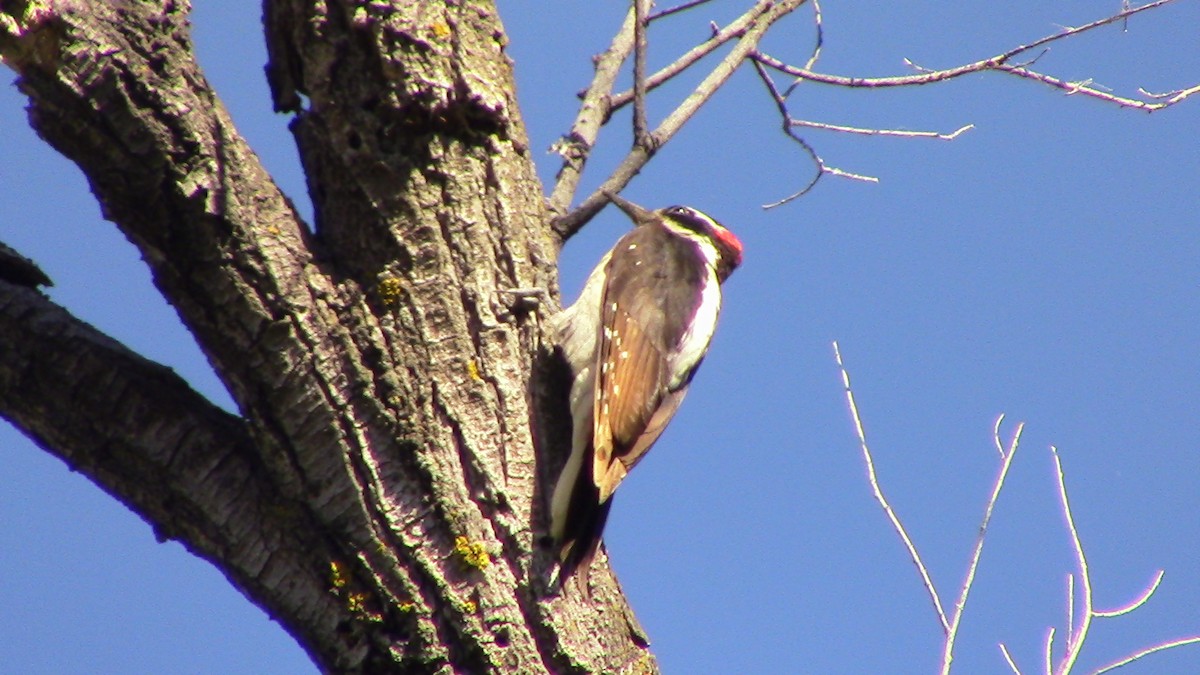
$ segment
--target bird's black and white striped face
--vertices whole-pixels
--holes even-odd
[[[619,240],[592,274],[579,301],[564,311],[560,332],[574,378],[571,395],[574,431],[572,453],[555,489],[552,508],[552,532],[560,547],[561,573],[569,576],[578,565],[585,569],[596,549],[615,489],[661,435],[683,399],[694,374],[706,354],[718,320],[722,300],[721,284],[743,260],[740,241],[712,217],[690,207],[674,206],[651,212],[613,195],[613,199],[637,224]]]
[[[742,246],[740,241],[717,221],[701,211],[685,206],[672,206],[660,211],[665,224],[682,236],[692,239],[705,250],[711,245],[715,251],[716,259],[710,259],[718,273],[718,279],[723,282],[742,261]]]

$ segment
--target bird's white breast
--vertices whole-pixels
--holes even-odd
[[[701,300],[692,323],[681,339],[678,352],[674,357],[671,364],[671,379],[668,386],[672,391],[676,390],[686,382],[705,354],[715,330],[721,307],[722,297],[720,286],[714,269],[710,266],[706,266],[707,272],[701,294]]]

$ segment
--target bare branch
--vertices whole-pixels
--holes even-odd
[[[601,128],[609,114],[609,104],[607,100],[621,66],[633,48],[634,38],[635,13],[632,7],[624,22],[607,50],[596,59],[595,75],[584,95],[579,111],[568,135],[555,144],[554,149],[564,160],[549,200],[549,207],[552,213],[565,214],[576,191],[584,167]]]
[[[680,73],[730,40],[743,36],[746,31],[769,6],[767,3],[758,3],[727,26],[716,31],[711,38],[693,48],[668,65],[648,77],[646,82],[648,90],[653,90]],[[609,114],[623,107],[632,101],[635,92],[631,89],[611,95]]]
[[[1163,577],[1163,571],[1158,571],[1150,585],[1129,603],[1111,610],[1095,610],[1089,569],[1078,532],[1069,506],[1061,460],[1055,447],[1051,446],[1055,467],[1061,506],[1071,536],[1081,583],[1081,596],[1082,609],[1078,624],[1074,625],[1073,613],[1074,593],[1070,591],[1068,599],[1068,621],[1072,624],[1069,628],[1066,653],[1055,670],[1049,672],[1064,674],[1069,673],[1075,664],[1084,644],[1092,619],[1125,615],[1146,603],[1157,589]],[[1187,644],[1200,643],[1200,636],[1191,636],[1152,646],[1093,672],[1103,673],[1134,661],[1152,653]],[[1073,574],[1069,582],[1073,590]]]
[[[869,78],[856,78],[815,72],[810,69],[793,66],[765,54],[757,55],[762,63],[800,80],[853,88],[875,88],[922,85],[951,79],[972,73],[988,71],[1002,72],[1038,82],[1073,93],[1079,93],[1122,106],[1151,112],[1171,106],[1200,91],[1200,85],[1178,90],[1159,102],[1143,101],[1109,94],[1084,84],[1067,82],[1029,69],[1026,64],[1019,65],[1008,63],[1014,57],[1045,45],[1126,19],[1136,14],[1163,6],[1176,0],[1157,0],[1148,4],[1127,8],[1113,15],[1076,27],[1068,28],[987,58],[953,68],[935,70],[923,69],[907,60],[909,64],[921,71],[918,75]]]
[[[1019,444],[1025,423],[1018,423],[1006,451],[1001,449],[1002,464],[992,489],[978,533],[973,553],[968,567],[968,571],[961,588],[959,597],[956,603],[952,620],[944,644],[942,674],[948,675],[953,657],[953,650],[958,629],[961,623],[964,608],[979,565],[987,531],[994,508]],[[1000,415],[995,426],[994,442],[1000,449],[999,426],[1005,415]]]
[[[607,122],[613,112],[634,101],[635,93],[634,88],[612,95],[616,78],[624,61],[634,49],[636,42],[636,8],[631,8],[622,26],[618,31],[608,49],[596,58],[596,74],[584,93],[578,114],[568,135],[558,141],[553,148],[564,160],[549,200],[550,211],[561,217],[566,214],[576,193],[581,175],[601,127]],[[727,27],[716,32],[710,39],[690,50],[674,62],[648,77],[635,77],[635,81],[644,82],[647,93],[681,72],[728,41],[743,36],[747,30],[770,6],[770,2],[759,2]],[[703,4],[706,0],[686,4],[649,16],[647,22]]]
[[[951,617],[948,622],[933,582],[911,539],[881,489],[851,386],[848,372],[841,357],[839,345],[835,340],[833,344],[835,359],[842,376],[847,403],[867,468],[869,481],[876,500],[882,507],[908,550],[941,620],[946,634],[943,648],[942,675],[948,675],[952,664],[954,646],[966,603],[978,569],[990,520],[1018,448],[1024,425],[1018,424],[1006,446],[1000,439],[1000,429],[1005,415],[998,416],[993,429],[993,443],[1001,459],[1001,468],[995,480],[979,530],[971,560]],[[1075,619],[1075,573],[1067,576],[1067,618],[1065,652],[1056,668],[1053,658],[1056,627],[1050,627],[1045,634],[1044,647],[1045,673],[1059,675],[1069,674],[1077,661],[1093,618],[1125,615],[1145,604],[1158,588],[1163,577],[1163,571],[1157,572],[1150,584],[1128,603],[1111,610],[1094,610],[1093,592],[1088,565],[1066,492],[1064,471],[1056,447],[1050,446],[1055,464],[1059,498],[1076,557],[1081,590],[1079,620]],[[1200,636],[1189,636],[1151,646],[1095,672],[1106,672],[1152,653],[1174,647],[1200,642]],[[1011,671],[1020,675],[1020,671],[1006,645],[1002,642],[998,644],[1004,659]]]
[[[792,117],[787,100],[800,84],[807,81],[857,88],[912,86],[943,81],[973,72],[996,71],[1035,81],[1074,94],[1081,94],[1124,107],[1135,108],[1151,112],[1173,105],[1200,91],[1200,85],[1155,96],[1140,89],[1150,101],[1142,101],[1104,91],[1090,81],[1068,82],[1034,71],[1030,67],[1046,50],[1021,64],[1010,63],[1013,58],[1056,41],[1106,25],[1163,5],[1174,0],[1157,0],[1151,3],[1137,7],[1126,6],[1121,12],[1078,27],[1069,27],[983,60],[950,69],[932,70],[905,59],[906,64],[918,71],[917,75],[874,78],[856,78],[817,73],[811,70],[819,56],[823,35],[820,5],[814,2],[814,19],[817,29],[817,43],[804,68],[796,67],[757,50],[750,55],[761,79],[772,97],[783,120],[784,132],[802,148],[817,168],[816,175],[798,191],[763,208],[772,208],[785,204],[811,191],[822,176],[829,174],[863,181],[878,182],[878,178],[844,171],[828,166],[811,144],[793,132],[799,127],[863,135],[953,140],[975,125],[964,125],[952,133],[866,128],[810,121]],[[767,71],[768,67],[796,78],[782,93]]]
[[[995,70],[1012,74],[1019,77],[1033,80],[1064,91],[1069,95],[1081,94],[1124,107],[1152,112],[1169,107],[1200,91],[1200,84],[1179,92],[1174,96],[1153,103],[1116,95],[1099,89],[1089,80],[1081,82],[1069,82],[1019,66],[997,65]]]
[[[809,182],[798,191],[775,202],[763,205],[765,209],[778,207],[804,195],[813,189],[822,176],[827,174],[867,182],[877,182],[879,178],[852,173],[827,165],[823,159],[805,139],[795,133],[788,108],[785,94],[781,93],[763,65],[756,57],[752,55],[751,62],[772,97],[783,120],[782,131],[802,148],[817,168],[817,172]]]
[[[1120,660],[1093,671],[1092,675],[1100,675],[1138,660],[1147,655],[1168,649],[1193,644],[1200,644],[1200,636],[1194,636],[1161,643],[1142,650]]]
[[[1073,626],[1068,635],[1065,654],[1057,671],[1046,671],[1066,673],[1070,671],[1078,657],[1094,616],[1092,609],[1092,589],[1089,570],[1081,541],[1071,511],[1065,485],[1065,478],[1060,458],[1054,445],[1050,449],[1054,460],[1060,504],[1070,534],[1080,576],[1082,609],[1078,626]],[[1070,598],[1072,606],[1075,598]]]
[[[710,2],[712,0],[691,0],[681,4],[652,14],[647,17],[646,22],[652,22],[667,17],[674,14],[679,13]]]
[[[651,0],[634,0],[635,22],[634,26],[635,46],[634,71],[634,93],[633,136],[635,144],[642,145],[648,142],[647,133],[647,124],[645,108],[646,88],[645,72],[648,41],[646,34],[647,22],[646,16]]]
[[[950,133],[943,133],[931,131],[914,131],[894,129],[865,128],[817,122],[807,120],[789,119],[788,124],[794,127],[801,127],[870,136],[885,136],[911,138],[931,138],[943,140],[953,140],[963,133],[974,128],[974,124],[967,124]]]
[[[1054,672],[1052,668],[1052,653],[1054,637],[1056,632],[1054,627],[1050,627],[1047,632],[1044,645],[1045,668],[1045,672],[1050,675]]]
[[[1125,605],[1109,610],[1097,610],[1094,612],[1096,617],[1114,617],[1123,615],[1133,611],[1146,603],[1157,589],[1164,577],[1165,571],[1160,569],[1156,573],[1155,577],[1145,590],[1138,596]]]
[[[1015,675],[1021,675],[1021,672],[1004,643],[1000,643],[999,647],[1006,662],[1014,674]]]
[[[887,515],[893,527],[903,542],[922,579],[923,583],[939,617],[944,631],[949,635],[951,628],[932,580],[915,546],[899,518],[883,493],[875,469],[873,459],[866,440],[864,428],[853,395],[848,372],[842,360],[838,343],[834,340],[833,345],[836,362],[841,372],[847,402],[854,424],[868,472],[868,478],[875,498]]]
[[[798,8],[806,0],[761,0],[756,6],[766,5],[768,7],[739,40],[737,44],[684,101],[652,132],[648,143],[635,146],[620,164],[595,192],[588,196],[576,209],[557,219],[553,226],[561,241],[565,241],[602,208],[608,201],[604,195],[605,191],[617,193],[635,176],[660,147],[670,140],[733,74],[742,61],[750,55],[773,23]]]
[[[820,56],[824,41],[823,26],[823,17],[821,8],[818,0],[812,0],[812,4],[814,12],[814,24],[816,31],[815,43],[811,54],[805,65],[805,69],[811,69],[816,63]]]

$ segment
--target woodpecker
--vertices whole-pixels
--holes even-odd
[[[554,489],[551,508],[551,532],[559,557],[558,582],[560,586],[578,570],[582,587],[587,588],[587,571],[597,551],[616,487],[661,435],[683,399],[715,331],[722,300],[721,285],[742,261],[742,242],[711,217],[685,205],[649,211],[611,193],[608,197],[634,221],[635,227],[619,239],[591,273],[578,300],[554,319],[562,352],[573,373],[570,401],[573,426],[572,451]]]

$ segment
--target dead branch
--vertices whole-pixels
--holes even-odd
[[[647,22],[652,22],[659,19],[694,8],[695,7],[709,2],[712,0],[692,0],[670,8],[652,14],[647,18]]]
[[[954,646],[968,596],[973,586],[991,518],[1020,442],[1024,424],[1018,424],[1006,446],[1000,439],[1000,430],[1005,415],[998,416],[993,429],[993,442],[1002,462],[986,505],[967,572],[951,615],[944,610],[937,590],[915,544],[885,495],[877,476],[872,454],[867,443],[863,425],[837,341],[833,344],[835,360],[841,373],[844,392],[874,497],[883,509],[917,569],[945,633],[941,674],[948,675],[952,663]],[[1082,542],[1074,521],[1066,491],[1064,474],[1057,450],[1051,446],[1056,472],[1059,499],[1074,551],[1082,589],[1080,600],[1082,607],[1079,620],[1075,621],[1075,574],[1068,575],[1066,653],[1055,669],[1052,658],[1056,628],[1050,627],[1044,639],[1045,673],[1057,675],[1067,675],[1075,664],[1086,638],[1093,619],[1126,615],[1146,603],[1157,589],[1164,574],[1159,570],[1150,585],[1129,602],[1110,610],[1098,610],[1094,607],[1092,583]],[[1200,642],[1200,635],[1161,642],[1098,670],[1097,674],[1111,670],[1158,651]],[[1005,644],[999,643],[1002,656],[1011,670],[1019,675],[1021,671]]]
[[[752,63],[764,85],[772,97],[783,121],[782,126],[783,133],[799,145],[818,169],[809,182],[798,191],[775,202],[763,206],[768,209],[783,205],[806,194],[814,188],[821,177],[827,174],[868,182],[879,182],[877,177],[869,176],[847,172],[827,164],[811,145],[794,131],[793,119],[790,114],[785,96],[778,88],[763,65],[756,59],[752,59]]]
[[[608,202],[605,192],[619,192],[641,169],[660,147],[671,139],[732,75],[743,60],[753,53],[771,25],[803,4],[806,0],[787,0],[779,1],[761,0],[755,7],[766,6],[760,17],[746,31],[734,47],[685,100],[670,113],[648,137],[647,142],[635,145],[605,181],[575,209],[556,219],[552,227],[562,242],[568,239]]]
[[[915,545],[892,506],[884,494],[878,480],[872,456],[865,438],[865,432],[853,394],[847,369],[843,363],[837,341],[833,343],[835,359],[840,370],[847,402],[854,424],[861,451],[867,467],[869,481],[875,498],[885,512],[894,529],[904,544],[922,579],[923,584],[933,604],[944,631],[949,635],[951,630],[951,625],[944,610],[938,593],[928,571],[919,554]]]
[[[1071,95],[1080,94],[1123,107],[1152,112],[1177,104],[1200,90],[1198,85],[1162,94],[1153,94],[1139,88],[1144,100],[1116,95],[1093,84],[1091,80],[1070,82],[1030,68],[1045,51],[1023,63],[1011,63],[1014,58],[1050,44],[1119,21],[1123,21],[1136,14],[1162,6],[1175,0],[1157,0],[1146,5],[1128,7],[1113,15],[1076,27],[1067,27],[1057,32],[978,61],[952,68],[937,70],[925,68],[906,58],[906,64],[919,72],[915,75],[868,78],[848,77],[815,72],[811,69],[819,56],[822,38],[820,6],[814,3],[817,45],[803,68],[794,66],[757,50],[751,56],[760,77],[775,103],[781,117],[785,134],[800,145],[816,167],[815,176],[798,191],[763,208],[772,208],[789,202],[811,191],[822,176],[827,174],[877,183],[877,178],[842,171],[829,166],[808,142],[793,131],[798,127],[864,135],[952,140],[975,125],[968,124],[949,134],[927,131],[907,131],[892,129],[874,129],[797,119],[791,115],[788,100],[801,83],[810,82],[853,88],[874,88],[914,86],[945,81],[971,73],[991,71],[1004,73],[1038,82]],[[783,92],[775,84],[767,68],[796,78]]]
[[[610,119],[613,112],[634,101],[636,91],[632,89],[612,95],[614,83],[622,65],[636,46],[637,10],[632,7],[624,22],[607,50],[595,59],[595,76],[583,94],[579,110],[569,133],[555,144],[553,150],[564,158],[549,200],[550,210],[561,218],[566,215],[575,196],[581,176],[601,128]],[[712,37],[685,53],[669,65],[649,76],[635,76],[635,83],[641,83],[646,92],[654,90],[729,41],[744,37],[748,31],[773,4],[767,1],[760,1],[724,28],[715,32]],[[647,22],[703,4],[699,2],[691,2],[648,17]],[[635,146],[647,144],[649,134],[635,134]],[[643,112],[642,130],[646,129]],[[635,112],[635,127],[638,117]],[[575,228],[582,226],[583,220]]]
[[[553,150],[563,157],[563,164],[559,171],[554,188],[549,199],[549,209],[556,214],[565,214],[576,191],[585,165],[600,129],[608,118],[609,105],[607,99],[622,65],[633,48],[636,17],[635,11],[631,9],[607,50],[595,59],[595,75],[583,96],[579,111],[568,135],[555,144]]]
[[[870,78],[850,77],[817,72],[789,64],[763,53],[756,54],[755,58],[767,66],[803,81],[813,82],[851,88],[874,88],[914,86],[945,81],[973,73],[991,71],[1002,72],[1032,80],[1073,93],[1080,93],[1123,106],[1153,112],[1176,104],[1200,90],[1200,85],[1176,90],[1165,96],[1150,94],[1142,89],[1138,91],[1148,99],[1157,99],[1157,103],[1112,95],[1080,82],[1071,83],[1029,69],[1027,64],[1011,64],[1011,60],[1034,49],[1126,19],[1140,13],[1160,7],[1177,0],[1156,0],[1148,4],[1127,8],[1113,15],[1076,27],[1070,27],[981,60],[951,68],[934,70],[921,67],[906,59],[909,65],[920,71],[915,75]]]
[[[992,492],[987,502],[966,576],[960,589],[959,597],[955,604],[952,620],[943,645],[943,658],[942,675],[949,675],[956,638],[968,596],[972,588],[981,557],[987,531],[994,509],[1017,450],[1024,427],[1024,422],[1017,424],[1006,450],[1000,439],[1000,431],[1005,415],[1001,414],[996,420],[993,431],[993,439],[1002,459],[1001,467],[993,484]]]
[[[1056,484],[1061,510],[1068,531],[1076,561],[1076,571],[1067,575],[1065,653],[1056,666],[1053,662],[1053,649],[1056,630],[1053,626],[1048,629],[1044,644],[1044,667],[1047,674],[1064,675],[1070,673],[1076,664],[1094,619],[1123,616],[1144,605],[1158,589],[1164,574],[1163,570],[1158,570],[1150,584],[1129,602],[1110,610],[1099,610],[1095,608],[1091,574],[1080,535],[1075,523],[1065,484],[1065,474],[1057,448],[1051,445],[1050,450],[1054,461]],[[1094,671],[1093,675],[1110,671],[1154,653],[1191,644],[1200,644],[1200,634],[1159,642]],[[1000,643],[1000,649],[1010,668],[1016,673],[1021,672],[1004,643]],[[1079,597],[1076,601],[1076,575],[1079,579]],[[1082,606],[1076,619],[1075,602]]]
[[[641,145],[647,143],[647,123],[645,107],[646,89],[645,71],[646,67],[646,54],[648,47],[648,39],[646,35],[647,21],[646,17],[651,0],[634,0],[635,18],[634,30],[635,40],[634,71],[634,94],[633,134],[634,144]]]
[[[660,69],[646,79],[647,91],[652,90],[676,76],[701,59],[733,39],[742,37],[746,31],[768,6],[764,3],[760,3],[725,27],[713,32],[712,37],[682,55],[672,63]],[[615,94],[611,97],[609,115],[633,101],[634,91],[630,89]]]

